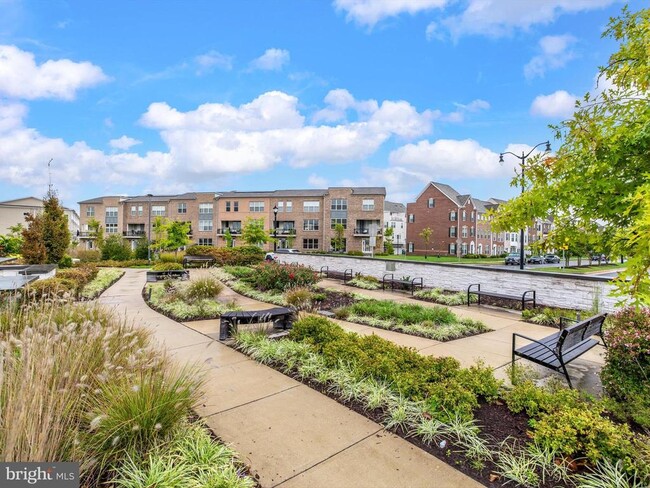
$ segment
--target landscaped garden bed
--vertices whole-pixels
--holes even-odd
[[[0,458],[4,461],[34,461],[53,460],[80,463],[81,486],[160,487],[224,486],[235,488],[255,487],[256,483],[236,457],[234,452],[222,443],[196,419],[193,409],[200,401],[201,378],[196,368],[179,368],[172,363],[163,351],[157,348],[148,332],[134,327],[101,307],[50,300],[32,300],[27,296],[13,296],[0,303],[0,395],[2,406],[0,421]]]
[[[236,338],[237,347],[258,361],[272,366],[337,399],[489,486],[571,487],[643,487],[650,481],[650,453],[647,436],[633,432],[626,424],[612,421],[604,403],[582,396],[576,391],[553,385],[543,390],[527,380],[520,380],[512,391],[505,391],[489,369],[481,365],[463,369],[455,359],[423,357],[414,350],[398,346],[374,335],[362,337],[345,331],[326,319],[312,316],[296,321],[288,339],[271,341],[261,334],[241,333]]]
[[[99,269],[95,266],[86,265],[79,267],[58,270],[54,277],[36,281],[29,284],[23,291],[23,295],[32,300],[37,300],[43,298],[55,298],[61,300],[89,300],[97,297],[123,276],[124,271],[110,268]]]
[[[463,291],[451,291],[438,288],[419,290],[414,292],[414,298],[426,301],[448,306],[467,305],[467,292]],[[475,303],[479,300],[475,294],[470,296],[471,303]]]

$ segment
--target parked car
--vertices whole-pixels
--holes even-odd
[[[277,257],[275,253],[271,252],[267,252],[265,256],[265,261],[268,262],[273,262],[277,261]]]
[[[528,258],[527,263],[530,264],[543,264],[544,262],[544,257],[542,256],[532,256]]]
[[[598,253],[590,255],[590,261],[597,261],[600,265],[601,263],[608,264],[609,260],[607,256],[603,253],[599,254]]]
[[[290,248],[287,248],[283,249],[278,249],[277,248],[276,253],[281,254],[294,254],[299,253],[301,252],[297,249]]]
[[[546,263],[560,263],[560,257],[556,256],[558,255],[551,254],[547,254],[546,256],[545,254],[544,261]]]
[[[520,257],[519,253],[510,253],[512,254],[508,254],[505,258],[505,265],[516,265],[520,264]]]

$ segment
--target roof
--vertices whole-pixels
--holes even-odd
[[[36,197],[30,196],[29,196],[27,197],[3,201],[0,201],[0,205],[5,205],[12,206],[10,205],[21,206],[30,206],[25,202],[28,200],[35,200],[40,203],[42,207],[43,200]]]
[[[216,195],[220,198],[261,198],[284,197],[296,197],[300,196],[313,197],[321,197],[327,194],[327,190],[317,189],[309,189],[305,190],[284,190],[262,191],[239,191],[221,192]]]
[[[183,194],[173,195],[151,195],[151,197],[148,195],[141,195],[130,197],[126,197],[123,201],[129,202],[140,203],[140,202],[144,203],[149,201],[156,202],[176,200],[196,200],[198,195],[194,192],[188,192]]]
[[[477,212],[481,214],[486,212],[488,209],[489,202],[485,201],[475,198],[472,199],[476,207],[477,211]]]
[[[102,204],[105,198],[122,198],[119,196],[111,195],[113,196],[102,196],[82,201],[76,202],[79,204],[92,204],[90,203],[97,204]]]
[[[385,201],[384,204],[384,211],[394,213],[405,213],[406,211],[406,207],[404,204],[400,203]]]

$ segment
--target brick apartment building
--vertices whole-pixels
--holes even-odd
[[[159,195],[128,197],[105,196],[79,202],[81,221],[80,241],[83,248],[90,249],[94,246],[93,237],[88,228],[88,222],[93,218],[99,221],[104,228],[105,235],[118,234],[132,241],[132,248],[136,247],[137,239],[150,236],[150,223],[158,216],[191,223],[190,237],[193,243],[222,247],[226,245],[226,237],[228,230],[235,246],[241,244],[241,231],[248,218],[261,219],[272,235],[275,222],[278,248],[296,248],[303,251],[332,250],[335,224],[340,223],[345,229],[342,250],[370,253],[373,243],[378,250],[383,246],[382,235],[385,188],[371,187],[331,187],[327,189],[307,190],[284,190],[253,192],[194,192],[177,195]]]
[[[480,200],[469,195],[462,195],[448,185],[436,182],[430,182],[417,197],[415,202],[407,204],[407,252],[411,254],[459,255],[472,254],[498,255],[507,252],[516,252],[519,248],[519,231],[493,233],[486,212],[491,209],[496,209],[504,200],[492,198],[487,201]],[[548,233],[550,225],[537,222],[525,231],[524,246],[540,238],[543,233]],[[432,232],[428,244],[420,235],[425,228],[430,228]]]

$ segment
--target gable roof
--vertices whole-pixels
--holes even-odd
[[[395,202],[385,201],[384,204],[384,211],[394,213],[405,213],[406,211],[406,207],[404,204]]]

